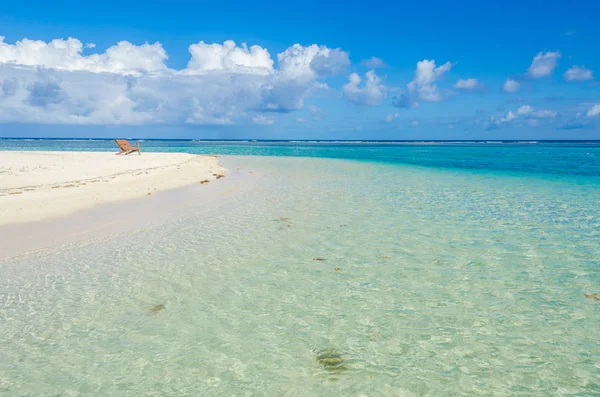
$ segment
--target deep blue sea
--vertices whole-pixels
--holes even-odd
[[[219,183],[232,183],[224,197],[213,205],[189,205],[182,216],[130,232],[0,263],[0,396],[600,396],[600,142],[440,142],[436,143],[143,141],[141,151],[170,151],[226,155],[222,161],[231,171],[224,179],[195,187],[198,196]],[[114,142],[97,140],[1,140],[0,150],[72,150],[117,151]]]

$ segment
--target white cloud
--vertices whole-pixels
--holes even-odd
[[[435,60],[424,60],[417,63],[417,66],[414,79],[407,85],[409,95],[425,101],[440,101],[442,97],[435,82],[445,73],[451,69],[453,65],[450,61],[440,66],[436,67]]]
[[[258,115],[254,117],[253,118],[252,120],[254,124],[265,125],[272,125],[275,123],[275,119],[271,117],[267,117],[263,115]]]
[[[191,58],[184,72],[192,74],[197,73],[204,73],[210,71],[223,71],[237,73],[262,74],[268,74],[273,72],[273,61],[268,51],[260,46],[254,45],[249,47],[243,42],[241,47],[237,47],[234,41],[228,40],[222,44],[207,44],[201,41],[199,43],[190,45],[189,50]]]
[[[192,101],[193,105],[192,108],[193,110],[186,120],[186,123],[201,125],[228,125],[235,124],[233,120],[235,107],[225,108],[219,111],[215,108],[203,106],[199,99],[193,96]]]
[[[314,105],[309,105],[308,110],[312,116],[313,120],[321,120],[327,116],[327,113],[318,107]]]
[[[423,60],[418,62],[413,80],[408,84],[406,92],[394,97],[392,103],[394,107],[405,108],[417,107],[419,100],[435,102],[442,100],[444,96],[442,94],[435,83],[447,72],[451,69],[454,64],[447,62],[440,66],[436,67],[435,60]]]
[[[381,80],[375,73],[373,70],[366,73],[364,81],[358,74],[352,73],[349,77],[349,82],[343,86],[343,94],[350,102],[361,105],[368,105],[372,106],[381,104],[386,92],[386,87],[380,84]]]
[[[592,71],[583,66],[574,65],[574,66],[567,70],[564,74],[564,78],[568,81],[585,81],[593,79]]]
[[[461,89],[472,90],[478,88],[479,88],[480,85],[477,79],[473,78],[468,78],[470,79],[460,79],[455,83],[454,88]]]
[[[556,117],[558,113],[556,111],[548,110],[540,110],[536,111],[534,111],[530,114],[534,117],[537,118],[552,118]]]
[[[382,68],[387,67],[387,64],[381,59],[377,57],[374,56],[369,59],[365,59],[361,61],[361,65],[366,67],[370,69]]]
[[[510,110],[506,116],[501,118],[497,120],[493,117],[490,118],[490,121],[492,121],[496,124],[511,122],[512,121],[519,118],[524,118],[529,120],[548,119],[556,117],[558,113],[555,111],[545,109],[537,110],[529,105],[524,105],[520,107],[514,112]],[[533,124],[537,124],[535,121]]]
[[[0,63],[5,63],[30,66],[40,66],[59,70],[74,71],[103,72],[138,75],[142,73],[152,73],[163,72],[167,70],[165,63],[168,56],[160,43],[135,45],[126,41],[122,41],[115,45],[110,47],[102,54],[83,55],[84,46],[80,40],[74,38],[62,39],[54,39],[47,43],[43,41],[24,39],[13,44],[4,43],[4,37],[0,36]],[[88,44],[85,48],[92,48]]]
[[[312,79],[320,77],[325,77],[341,73],[350,65],[349,54],[339,49],[330,49],[324,46],[319,46],[315,44],[306,47],[296,44],[287,49],[282,53],[278,54],[278,67],[281,74],[287,78],[296,79]]]
[[[390,123],[395,120],[399,118],[400,116],[399,112],[394,114],[389,114],[385,117],[385,121],[389,123]]]
[[[527,72],[530,77],[535,78],[539,78],[549,76],[554,70],[557,65],[558,60],[561,56],[560,51],[553,52],[549,51],[544,53],[540,52],[534,57],[532,63],[529,68]]]
[[[305,121],[305,119],[300,117],[299,116],[296,120],[297,123],[304,123]]]
[[[414,127],[418,127],[419,126],[419,122],[417,121],[412,121],[410,125],[410,126]]]
[[[46,68],[39,70],[11,65],[0,64],[0,76],[6,76],[3,87],[6,81],[17,82],[9,96],[0,94],[0,122],[19,122],[61,124],[141,124],[147,122],[159,121],[160,101],[153,102],[156,98],[145,93],[148,77],[134,84],[129,76],[102,73],[55,71]]]
[[[503,91],[507,93],[513,93],[518,91],[520,87],[520,84],[516,81],[512,79],[508,78],[505,82],[503,86]]]
[[[329,87],[322,79],[343,70],[349,65],[348,53],[316,45],[305,47],[296,44],[278,55],[279,68],[274,68],[274,63],[266,49],[259,46],[236,45],[233,41],[217,44],[196,43],[189,47],[191,57],[187,67],[181,70],[170,69],[166,65],[167,54],[159,43],[136,45],[126,42],[121,42],[102,53],[85,55],[85,48],[91,48],[74,38],[53,40],[48,43],[25,39],[12,44],[5,43],[2,37],[0,41],[0,122],[22,122],[63,124],[112,124],[185,123],[205,125],[224,125],[255,122],[270,123],[271,117],[255,118],[249,115],[258,112],[289,112],[304,107],[304,98]]]
[[[508,122],[514,120],[517,116],[511,111],[509,111],[506,117],[500,119],[500,122]]]
[[[595,117],[599,115],[600,115],[600,104],[596,104],[588,110],[587,113],[586,113],[588,117]]]

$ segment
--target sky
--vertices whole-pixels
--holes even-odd
[[[413,2],[327,2],[308,0],[302,2],[228,1],[210,2],[152,1],[54,2],[6,2],[0,9],[0,137],[105,137],[228,139],[395,139],[399,140],[478,139],[600,139],[600,2],[587,1]]]

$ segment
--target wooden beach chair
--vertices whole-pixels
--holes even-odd
[[[119,155],[124,154],[128,155],[129,154],[137,151],[140,156],[141,152],[139,147],[139,143],[136,143],[136,144],[135,148],[131,147],[131,146],[127,140],[119,139],[115,139],[115,141],[121,150],[121,151],[115,154]]]

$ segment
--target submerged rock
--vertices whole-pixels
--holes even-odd
[[[600,297],[598,297],[596,293],[592,294],[584,294],[585,298],[589,299],[593,299],[595,301],[600,301]]]
[[[158,304],[154,306],[150,309],[150,311],[152,314],[156,314],[165,309],[165,304]]]
[[[320,365],[326,369],[332,371],[341,370],[345,370],[344,361],[340,352],[333,348],[328,348],[316,352],[316,359],[319,365]]]

